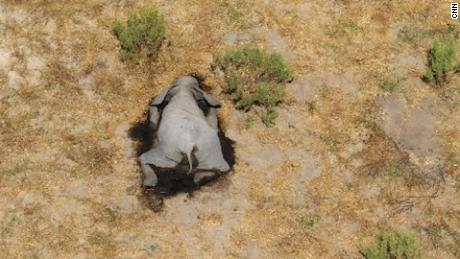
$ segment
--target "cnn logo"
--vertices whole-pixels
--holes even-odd
[[[457,20],[458,18],[458,3],[451,3],[451,19],[453,19]]]

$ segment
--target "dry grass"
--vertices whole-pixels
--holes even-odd
[[[77,257],[170,258],[263,258],[354,258],[360,256],[360,248],[371,243],[380,229],[400,229],[412,231],[420,238],[421,251],[426,258],[456,258],[459,254],[460,213],[459,200],[459,135],[460,113],[459,76],[455,73],[442,89],[434,89],[419,79],[425,71],[426,53],[435,38],[458,39],[458,33],[449,24],[449,4],[430,1],[382,1],[373,6],[359,1],[293,1],[251,2],[244,0],[214,1],[102,1],[37,1],[8,1],[0,3],[0,159],[0,253],[2,258],[73,258]],[[236,142],[237,165],[225,181],[206,187],[190,198],[182,195],[166,200],[164,212],[152,213],[138,200],[140,179],[133,142],[127,134],[131,125],[142,119],[149,99],[179,76],[196,71],[204,76],[211,92],[225,103],[220,115],[225,129]],[[237,43],[255,43],[267,50],[279,52],[288,59],[295,76],[294,83],[286,85],[288,99],[273,127],[268,129],[256,121],[246,130],[244,116],[233,108],[230,98],[222,94],[223,79],[209,70],[213,53]],[[165,17],[166,37],[155,61],[129,65],[120,60],[112,24],[115,18],[126,17],[127,11],[145,7],[157,9]],[[422,153],[420,145],[407,145],[385,130],[386,114],[382,104],[397,99],[392,119],[403,134],[408,116],[429,113],[434,130],[429,137],[437,141],[433,152]],[[398,89],[382,92],[379,75],[389,67],[398,71]],[[418,134],[428,132],[420,122],[413,130]]]

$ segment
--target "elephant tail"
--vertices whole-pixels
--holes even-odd
[[[198,148],[194,145],[190,150],[190,151],[186,153],[187,158],[189,165],[189,169],[188,174],[192,174],[191,173],[193,169],[193,158],[194,154],[193,154],[197,149]]]

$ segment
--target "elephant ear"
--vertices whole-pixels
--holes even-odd
[[[150,106],[160,106],[162,105],[164,101],[168,101],[169,98],[168,95],[170,88],[167,89],[162,92],[157,96],[156,96],[150,104]]]
[[[198,87],[196,87],[196,89],[199,93],[200,97],[202,97],[210,107],[218,108],[221,107],[221,103],[216,99],[213,97],[209,95],[204,91]]]
[[[149,116],[150,126],[152,129],[156,129],[158,127],[158,123],[160,119],[160,111],[159,111],[157,106],[151,106],[149,109]]]
[[[160,111],[164,105],[164,104],[168,102],[170,98],[169,91],[172,87],[171,87],[162,92],[151,101],[149,109],[149,115],[150,125],[153,129],[157,128],[160,117]]]

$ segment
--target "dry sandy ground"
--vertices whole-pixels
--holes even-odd
[[[0,255],[4,258],[360,258],[359,250],[375,240],[380,229],[411,230],[421,238],[421,249],[425,258],[458,258],[460,254],[460,112],[459,75],[441,89],[436,89],[420,80],[426,65],[426,52],[435,37],[451,37],[458,41],[457,21],[449,31],[449,1],[279,0],[275,1],[221,0],[134,1],[130,0],[49,1],[0,0]],[[237,165],[226,178],[197,192],[191,197],[181,194],[166,200],[163,212],[154,213],[140,203],[140,175],[135,156],[135,143],[128,136],[129,128],[143,118],[148,100],[180,75],[196,71],[203,74],[214,95],[225,102],[220,115],[227,133],[236,143]],[[274,127],[267,128],[257,121],[249,130],[245,126],[246,114],[236,111],[227,97],[221,93],[223,80],[209,70],[213,52],[243,42],[254,42],[268,50],[281,52],[293,67],[296,80],[287,86],[290,100],[279,109],[280,115]],[[120,61],[111,23],[116,17],[125,17],[126,11],[144,6],[157,8],[166,17],[167,39],[156,62],[127,65]],[[398,88],[392,93],[385,92],[379,87],[386,79],[399,79]]]

